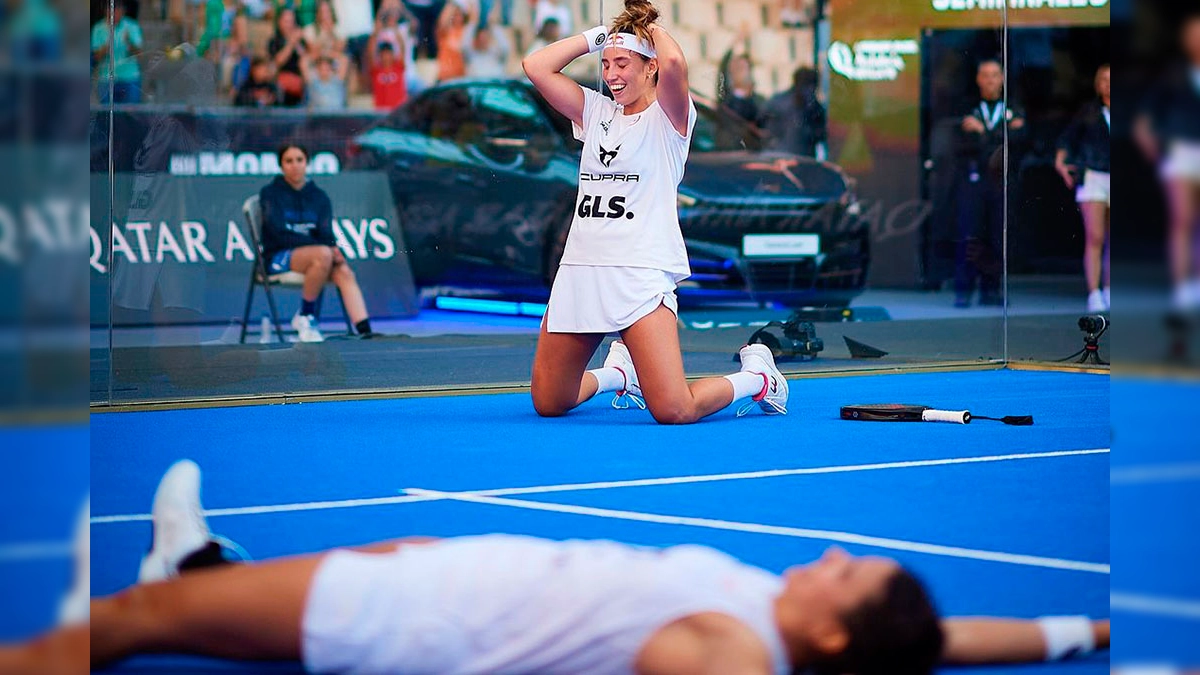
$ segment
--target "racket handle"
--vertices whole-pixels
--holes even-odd
[[[929,409],[922,411],[922,421],[931,422],[946,422],[962,424],[966,424],[970,422],[970,413],[967,411],[955,411]]]

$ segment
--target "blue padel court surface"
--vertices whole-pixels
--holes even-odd
[[[91,428],[92,593],[109,594],[133,583],[150,538],[149,507],[158,479],[176,459],[193,458],[204,471],[203,499],[212,531],[255,560],[412,535],[448,536],[499,531],[557,538],[605,538],[645,545],[707,544],[774,572],[815,559],[834,543],[853,553],[893,556],[925,579],[944,615],[1037,616],[1051,613],[1109,617],[1109,478],[1111,434],[1109,377],[1102,375],[999,371],[792,379],[787,417],[736,416],[732,407],[692,426],[658,426],[645,410],[614,410],[602,395],[561,419],[541,419],[535,414],[527,394],[496,394],[94,415]],[[841,404],[886,402],[913,403],[995,416],[1032,414],[1035,425],[850,422],[838,419]],[[245,664],[176,657],[132,659],[119,672],[184,672],[196,670],[300,672],[298,664]],[[973,669],[989,673],[1107,673],[1108,653],[1075,662]],[[1165,576],[1128,593],[1169,596],[1184,591]],[[1113,499],[1144,499],[1131,488]]]

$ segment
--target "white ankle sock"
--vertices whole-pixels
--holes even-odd
[[[598,369],[587,371],[595,376],[598,382],[599,387],[597,393],[603,393],[617,391],[624,389],[626,385],[625,376],[620,369],[612,367],[606,367]]]
[[[747,371],[743,371],[734,374],[723,376],[733,384],[734,391],[733,400],[735,401],[743,398],[756,396],[762,392],[766,385],[766,380],[763,374]]]

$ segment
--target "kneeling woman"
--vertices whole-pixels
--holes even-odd
[[[760,343],[741,348],[741,373],[687,383],[677,329],[675,285],[691,273],[677,214],[677,190],[684,172],[697,112],[689,94],[687,64],[678,43],[657,23],[658,11],[646,0],[628,0],[610,30],[600,26],[549,45],[528,56],[522,63],[528,78],[552,106],[572,122],[576,138],[584,142],[576,210],[539,338],[532,376],[534,409],[543,416],[560,416],[598,393],[616,391],[646,405],[660,423],[692,423],[741,399],[751,398],[739,415],[758,405],[766,414],[786,414],[788,383],[776,367],[769,349]],[[615,101],[579,85],[561,72],[573,59],[601,50],[603,75]],[[606,334],[619,331],[622,341],[614,342],[602,369],[584,370]]]

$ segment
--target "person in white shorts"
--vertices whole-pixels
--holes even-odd
[[[691,274],[678,218],[677,198],[697,113],[689,92],[686,60],[677,42],[656,22],[659,13],[648,0],[628,0],[610,29],[601,25],[537,50],[522,61],[526,75],[551,106],[572,121],[576,138],[584,142],[576,208],[541,330],[532,373],[532,400],[537,413],[546,417],[561,416],[598,393],[615,392],[614,407],[627,395],[661,423],[692,423],[743,398],[752,399],[737,412],[741,416],[757,405],[768,414],[786,414],[789,387],[766,345],[747,345],[740,350],[741,373],[687,383],[677,329],[676,284]],[[601,50],[603,77],[615,100],[581,86],[560,71],[576,59]],[[588,362],[607,333],[619,332],[622,340],[613,342],[603,367],[585,372]]]
[[[1200,210],[1200,11],[1193,9],[1181,23],[1181,44],[1188,63],[1181,69],[1173,69],[1145,99],[1143,110],[1135,124],[1135,137],[1143,153],[1160,167],[1160,175],[1165,187],[1169,214],[1168,247],[1170,274],[1174,285],[1173,304],[1178,310],[1192,310],[1200,308],[1200,272],[1193,255]]]
[[[1097,70],[1094,83],[1098,98],[1083,107],[1060,138],[1055,160],[1056,169],[1068,187],[1076,189],[1076,200],[1079,204],[1085,227],[1084,271],[1088,290],[1087,312],[1103,312],[1110,308],[1110,180],[1111,163],[1110,144],[1110,67],[1106,63]],[[1082,181],[1075,178],[1081,171]]]
[[[1008,663],[1066,658],[1109,647],[1109,623],[1080,617],[1046,617],[1035,620],[981,618],[940,620],[921,583],[891,559],[853,556],[833,547],[818,561],[775,575],[703,546],[642,547],[607,541],[558,541],[507,535],[407,540],[249,564],[224,562],[202,515],[199,467],[187,459],[174,465],[159,484],[152,510],[153,544],[141,567],[139,584],[110,597],[92,598],[89,627],[61,629],[28,646],[0,650],[0,672],[26,672],[16,668],[50,649],[71,654],[98,669],[139,653],[179,653],[247,660],[298,660],[312,673],[640,673],[646,675],[696,673],[818,673],[901,674],[931,673],[936,663]]]

